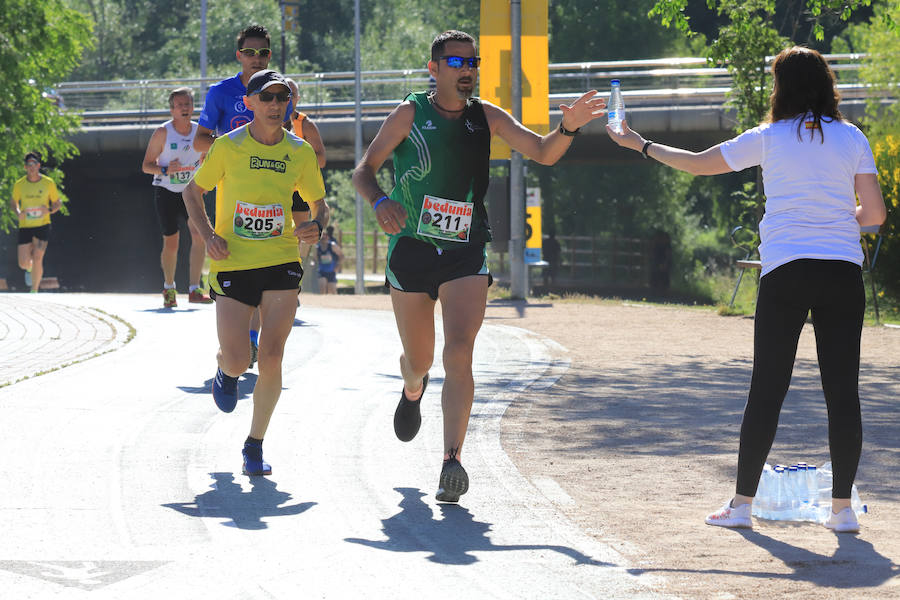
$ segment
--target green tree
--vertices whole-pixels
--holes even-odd
[[[874,92],[869,98],[864,125],[872,146],[883,194],[888,210],[888,216],[881,230],[884,235],[883,245],[875,273],[882,284],[895,298],[900,297],[900,107],[897,102],[897,84],[900,80],[900,5],[895,1],[878,2],[874,17],[868,24],[856,26],[850,34],[859,50],[867,54],[861,74],[861,80],[865,83],[871,85]]]
[[[40,2],[25,0],[0,0],[0,71],[4,85],[0,93],[0,194],[3,204],[1,226],[4,231],[15,225],[8,202],[14,182],[25,174],[22,166],[25,153],[33,150],[41,152],[50,176],[62,187],[63,174],[57,167],[64,160],[78,153],[76,147],[65,138],[79,127],[79,117],[64,112],[52,99],[45,97],[47,91],[63,79],[78,63],[84,49],[91,45],[91,24],[83,15],[66,7],[61,0],[44,0]]]
[[[736,111],[735,130],[741,132],[762,122],[768,110],[772,82],[766,70],[767,57],[776,54],[794,40],[781,35],[775,24],[779,3],[774,0],[706,0],[706,6],[722,20],[715,39],[708,43],[705,56],[711,64],[725,65],[733,80],[727,103]],[[871,0],[804,0],[805,9],[808,13],[811,36],[820,41],[824,39],[824,22],[836,18],[846,22],[858,8],[871,6]],[[738,213],[732,223],[755,224],[761,219],[764,201],[761,179],[761,171],[757,168],[755,185],[751,181],[740,190],[732,194]],[[667,27],[673,26],[689,37],[694,35],[687,13],[688,0],[658,0],[648,14],[659,19]],[[798,11],[790,31],[795,35],[800,31],[799,22],[804,13]],[[782,27],[787,27],[789,17],[783,16]]]

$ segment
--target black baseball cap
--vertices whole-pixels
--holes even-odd
[[[248,80],[246,96],[251,96],[273,85],[282,85],[290,91],[288,84],[284,77],[275,70],[267,69],[256,73]]]
[[[41,155],[36,152],[30,152],[26,154],[24,158],[24,162],[28,162],[31,159],[37,160],[38,162],[42,162]]]

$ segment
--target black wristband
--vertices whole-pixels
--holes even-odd
[[[580,128],[570,131],[564,128],[562,121],[561,121],[558,129],[561,134],[569,137],[573,137],[579,134]]]
[[[648,148],[655,142],[650,141],[646,141],[641,151],[641,153],[644,159],[650,158],[649,157],[647,153]]]
[[[319,233],[319,237],[321,237],[323,232],[323,227],[321,223],[316,219],[313,219],[312,222],[316,224],[318,227]]]

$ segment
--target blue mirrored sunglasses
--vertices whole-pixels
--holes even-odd
[[[442,56],[439,60],[445,60],[448,66],[457,69],[462,68],[464,65],[471,69],[475,69],[479,67],[481,58],[477,56],[473,57],[451,56]]]

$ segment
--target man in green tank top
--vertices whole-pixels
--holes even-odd
[[[579,128],[605,113],[605,102],[590,90],[570,106],[560,105],[563,115],[560,127],[544,137],[532,132],[499,107],[473,97],[480,63],[473,36],[459,31],[445,31],[433,40],[428,70],[435,81],[435,91],[411,94],[389,115],[352,176],[357,191],[372,205],[381,228],[390,236],[386,274],[403,349],[399,362],[404,385],[394,417],[395,434],[403,441],[413,440],[421,424],[420,401],[426,387],[435,347],[434,309],[437,299],[441,300],[444,335],[443,363],[446,375],[442,392],[444,459],[436,499],[443,502],[456,502],[468,489],[468,477],[459,460],[474,396],[472,365],[474,341],[483,321],[491,277],[486,264],[485,244],[491,239],[483,198],[487,189],[491,135],[498,135],[517,151],[542,164],[552,165],[565,154]],[[396,183],[389,196],[382,192],[374,175],[393,152]]]

